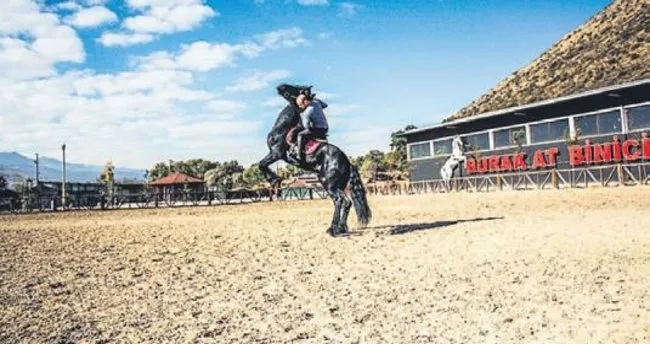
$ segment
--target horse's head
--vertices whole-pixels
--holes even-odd
[[[304,94],[311,97],[311,92],[312,86],[306,86],[285,84],[281,84],[276,87],[278,94],[295,106],[295,102],[297,95]]]

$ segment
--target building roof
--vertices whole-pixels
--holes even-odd
[[[636,92],[635,89],[647,89],[650,85],[650,78],[617,85],[605,87],[571,95],[545,100],[521,106],[512,107],[471,116],[463,117],[455,120],[418,128],[404,132],[401,136],[408,135],[429,130],[448,127],[451,128],[459,124],[494,118],[501,115],[520,114],[525,113],[534,109],[546,106],[560,106],[568,103],[581,101],[581,99],[591,99],[595,103],[595,99],[603,99],[609,97],[616,97],[622,94],[628,95],[627,92]]]
[[[170,185],[185,184],[200,183],[204,183],[204,181],[200,179],[193,177],[177,171],[167,176],[150,183],[150,185]]]
[[[477,115],[486,115],[507,109],[537,103],[555,98],[569,96],[604,88],[650,78],[650,14],[650,6],[646,0],[615,0],[585,23],[564,37],[531,63],[515,72],[479,98],[444,120],[443,123],[450,122]]]

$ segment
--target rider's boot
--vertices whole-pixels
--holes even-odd
[[[296,155],[298,159],[298,161],[303,162],[304,160],[304,155],[303,140],[303,136],[298,135],[296,146],[297,153]]]

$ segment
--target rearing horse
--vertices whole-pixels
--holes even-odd
[[[333,236],[348,232],[347,220],[351,206],[354,205],[358,222],[365,227],[370,222],[372,214],[367,202],[366,193],[357,168],[351,164],[346,154],[337,147],[329,143],[323,142],[310,154],[305,154],[305,161],[300,163],[287,154],[289,147],[288,136],[291,132],[295,134],[298,130],[291,130],[301,125],[300,116],[300,110],[295,101],[297,96],[302,92],[311,93],[311,86],[298,86],[283,84],[276,87],[278,94],[290,103],[280,113],[275,123],[267,136],[267,144],[269,152],[259,163],[259,168],[268,182],[275,186],[280,185],[280,178],[268,167],[275,162],[281,160],[303,169],[316,173],[321,184],[333,201],[335,208],[331,224],[327,232]],[[351,202],[345,192],[348,182],[350,187]]]

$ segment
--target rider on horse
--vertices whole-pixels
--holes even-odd
[[[301,110],[301,118],[303,130],[298,133],[296,143],[292,148],[294,155],[297,155],[299,161],[304,161],[304,143],[308,141],[311,138],[326,140],[329,127],[323,109],[327,108],[328,106],[325,102],[319,99],[315,98],[315,94],[310,94],[310,91],[297,96],[296,103]]]

